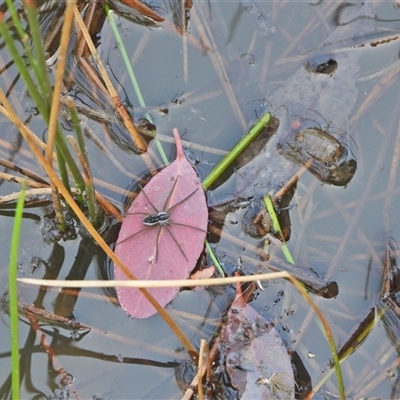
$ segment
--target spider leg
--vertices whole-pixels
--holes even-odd
[[[168,203],[169,205],[169,201],[175,189],[175,187],[178,181],[179,177],[179,175],[178,175],[175,181],[174,182],[174,183],[166,200],[163,206],[163,209],[164,211],[167,205]]]
[[[139,185],[140,189],[141,187],[141,194],[142,192],[148,202],[157,214],[158,212],[159,214],[159,211],[154,205],[149,198],[144,190],[140,184]]]
[[[207,232],[207,231],[197,227],[185,224],[179,223],[172,221],[168,222],[172,225],[176,225],[190,228],[195,229],[202,232]]]
[[[149,215],[149,213],[143,212],[134,212],[130,213],[126,213],[125,216],[125,217],[129,215],[147,215],[145,216]]]
[[[141,233],[150,228],[152,227],[145,227],[145,228],[137,232],[136,232],[128,237],[125,238],[120,241],[117,242],[116,245],[117,246],[126,241]]]
[[[159,225],[159,228],[157,234],[156,240],[155,257],[155,262],[157,265],[158,259],[158,245],[161,232],[162,225]]]
[[[161,212],[159,211],[164,211],[167,204],[168,204],[171,197],[175,189],[179,176],[178,176],[174,182],[174,183],[169,193],[161,210],[158,210],[155,206],[151,201],[146,193],[143,188],[139,185],[143,194],[148,202],[155,211],[157,213]]]
[[[197,188],[187,196],[179,201],[179,202],[176,203],[172,206],[167,209],[169,210],[166,210],[168,213],[174,208],[178,205],[182,203],[188,199],[197,192],[199,188]]]
[[[171,231],[167,225],[164,225],[168,232],[171,236],[178,247],[180,251],[184,257],[187,262],[188,260],[180,245]]]

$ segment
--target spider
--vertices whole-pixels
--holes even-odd
[[[263,385],[267,386],[270,390],[271,395],[273,399],[281,399],[283,400],[292,398],[292,393],[294,393],[293,386],[290,384],[296,384],[292,377],[291,377],[284,371],[278,372],[272,374],[269,378],[265,377],[259,378],[256,382],[257,385]]]
[[[185,197],[173,205],[171,207],[170,201],[172,194],[173,194],[179,178],[179,175],[174,183],[162,208],[162,211],[157,209],[141,186],[139,185],[145,198],[155,212],[153,213],[148,213],[142,212],[130,213],[127,215],[133,215],[140,214],[144,215],[142,222],[145,228],[118,242],[117,245],[122,243],[143,232],[148,229],[158,228],[156,239],[155,261],[157,264],[158,258],[158,246],[162,228],[165,228],[179,249],[186,261],[189,261],[181,246],[168,225],[173,225],[186,227],[198,230],[198,231],[205,232],[203,229],[193,226],[176,222],[171,219],[170,214],[173,209],[187,200],[195,194],[199,189],[198,187]]]

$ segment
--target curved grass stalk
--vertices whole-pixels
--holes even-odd
[[[20,376],[19,355],[19,328],[18,324],[19,320],[18,315],[18,288],[17,284],[18,266],[18,255],[19,243],[22,221],[22,216],[24,207],[25,193],[25,184],[23,182],[17,204],[14,221],[14,225],[12,235],[9,266],[9,299],[10,321],[11,347],[11,373],[12,399],[19,399]]]
[[[316,313],[323,326],[323,327],[331,352],[332,359],[337,378],[339,393],[341,400],[345,400],[345,392],[343,378],[341,370],[340,363],[335,343],[332,334],[332,332],[327,321],[318,307],[313,301],[301,283],[296,279],[289,275],[290,280],[297,288]]]
[[[334,341],[328,324],[317,307],[313,302],[304,288],[303,284],[296,280],[291,278],[292,283],[294,283],[304,297],[318,315],[322,324],[331,350],[332,358],[337,377],[339,390],[342,399],[344,399],[345,394],[342,375],[341,373],[340,362]],[[274,206],[270,194],[262,197],[272,222],[273,229],[278,232],[283,240],[283,237],[279,222],[277,218]],[[284,240],[281,248],[284,255],[288,262],[294,265],[295,263],[285,241]]]
[[[294,265],[295,263],[293,258],[289,250],[285,241],[284,240],[280,225],[278,220],[272,200],[270,195],[265,195],[263,198],[264,203],[271,219],[272,223],[273,231],[278,232],[283,242],[281,248],[283,253],[285,257],[288,262]]]
[[[375,326],[383,317],[387,310],[385,307],[380,309],[377,307],[373,307],[370,311],[366,318],[364,320],[371,317],[370,320],[362,330],[358,331],[351,337],[351,345],[344,351],[342,351],[343,347],[339,350],[338,355],[340,363],[344,362],[356,349],[366,338],[372,331]],[[332,368],[325,372],[323,376],[313,387],[313,391],[308,395],[307,399],[311,399],[318,391],[327,381],[335,370]],[[350,342],[350,340],[348,340],[345,345]]]
[[[46,157],[51,165],[52,161],[52,157],[54,144],[56,140],[56,136],[57,132],[62,132],[58,122],[58,118],[60,106],[61,93],[63,86],[63,77],[66,63],[69,39],[70,39],[73,17],[73,8],[75,4],[75,1],[68,1],[66,5],[60,43],[60,49],[55,75],[53,93],[49,101],[50,107],[49,127],[48,134]],[[40,50],[44,56],[44,50],[42,47]],[[35,20],[35,21],[37,25],[37,20]],[[51,94],[51,87],[50,92]]]
[[[254,281],[284,278],[289,279],[294,284],[314,310],[322,323],[326,338],[329,344],[336,374],[337,374],[338,384],[341,399],[345,399],[345,395],[342,374],[336,348],[329,325],[324,316],[308,294],[301,283],[287,272],[276,272],[274,273],[222,278],[188,280],[150,281],[145,280],[125,281],[73,281],[47,280],[28,278],[19,278],[18,281],[22,283],[37,285],[45,285],[53,287],[124,287],[145,288],[168,287],[205,286],[227,284],[232,284],[238,282],[250,282]]]

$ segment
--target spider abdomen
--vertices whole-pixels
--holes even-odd
[[[164,225],[168,223],[170,217],[168,212],[162,211],[156,214],[151,214],[147,215],[143,218],[142,223],[147,226],[162,225]]]

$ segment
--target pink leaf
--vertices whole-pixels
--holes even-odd
[[[178,132],[175,127],[174,133],[177,149],[177,156],[176,160],[153,177],[138,195],[130,207],[121,227],[116,246],[115,253],[120,259],[139,280],[155,280],[186,279],[194,268],[203,248],[207,228],[208,214],[205,196],[201,183],[196,173],[188,161],[184,157]],[[155,309],[147,300],[138,289],[130,288],[117,288],[117,295],[122,308],[130,315],[137,318],[146,318],[156,313]],[[163,307],[173,300],[180,288],[148,289]],[[118,267],[114,265],[114,271],[115,279],[120,280],[128,279]]]

